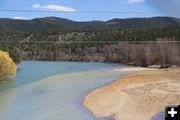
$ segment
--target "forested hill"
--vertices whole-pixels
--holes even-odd
[[[116,30],[96,31],[45,31],[23,32],[0,31],[0,49],[9,52],[14,61],[18,63],[21,59],[24,60],[36,60],[59,61],[86,61],[109,62],[114,62],[128,64],[139,65],[143,66],[154,65],[159,65],[163,66],[168,65],[180,65],[180,27],[168,27],[164,28],[144,29],[120,29]]]
[[[160,65],[164,67],[172,65],[176,65],[180,66],[180,19],[168,17],[141,18],[123,19],[114,19],[107,21],[75,22],[71,20],[53,17],[47,17],[45,18],[41,18],[30,20],[0,19],[0,50],[8,51],[15,62],[18,63],[22,60],[36,60],[59,61],[85,61],[108,62],[112,62],[135,65],[143,66],[154,65]]]
[[[22,31],[24,32],[44,30],[59,30],[63,31],[70,30],[82,30],[80,31],[88,30],[86,31],[93,30],[101,30],[120,29],[138,29],[155,28],[170,27],[177,26],[175,27],[180,26],[180,20],[179,18],[165,17],[142,18],[119,19],[114,19],[106,21],[95,21],[81,22],[73,21],[68,19],[53,17],[47,17],[43,18],[38,18],[31,20],[21,20],[2,18],[0,20],[0,30],[2,31],[6,30],[11,31]]]

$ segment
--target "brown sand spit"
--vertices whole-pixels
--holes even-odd
[[[87,96],[85,97],[84,102],[83,104],[91,111],[92,111],[95,116],[100,117],[105,117],[112,116],[117,120],[151,120],[154,115],[160,112],[164,112],[164,107],[169,104],[176,104],[180,103],[180,69],[178,68],[174,69],[173,67],[173,69],[163,70],[154,70],[136,74],[125,77],[122,79],[115,81],[115,82],[104,87],[96,90],[92,92]]]

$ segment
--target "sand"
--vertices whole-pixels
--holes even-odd
[[[119,69],[120,68],[114,69],[112,70],[114,71],[123,72],[127,72],[134,71],[132,72],[137,71],[145,71],[149,70],[147,71],[152,70],[158,70],[156,68],[152,68],[138,67],[126,67]]]
[[[180,103],[180,68],[170,68],[172,69],[162,70],[155,70],[147,71],[128,76],[114,82],[104,87],[91,92],[84,99],[84,106],[89,110],[97,117],[102,117],[113,116],[115,120],[151,120],[153,116],[160,112],[164,112],[166,104],[167,105],[172,104],[176,104]]]

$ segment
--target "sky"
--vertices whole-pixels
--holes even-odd
[[[25,19],[30,19],[44,17],[53,16],[71,19],[72,20],[81,21],[102,20],[107,20],[115,18],[131,18],[136,17],[140,18],[144,17],[165,16],[167,16],[180,17],[180,4],[180,0],[0,0],[0,10],[18,10],[39,11],[57,11],[55,12],[14,12],[0,11],[0,17],[3,18]],[[89,13],[81,13],[83,12],[91,12]],[[97,12],[105,12],[103,13],[95,13]],[[120,12],[118,13],[113,13],[114,12]]]

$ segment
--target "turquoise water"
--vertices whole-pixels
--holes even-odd
[[[24,62],[18,66],[18,72],[16,77],[4,80],[0,82],[0,120],[112,120],[112,117],[106,118],[96,118],[82,106],[83,97],[89,92],[94,89],[102,86],[111,82],[121,76],[128,74],[127,72],[122,73],[114,71],[111,71],[115,68],[120,68],[125,66],[118,64],[96,63],[87,63],[65,62],[38,62],[28,61]]]
[[[0,81],[0,92],[4,91],[2,90],[7,90],[8,88],[17,87],[21,85],[26,84],[30,82],[34,82],[38,80],[40,80],[44,78],[52,75],[59,74],[69,73],[81,71],[95,70],[102,69],[110,69],[119,66],[118,64],[97,63],[76,62],[52,62],[34,61],[28,61],[21,63],[19,66],[18,64],[18,69],[17,76],[14,78],[9,78],[3,81]]]
[[[119,78],[131,73],[133,72],[122,72],[114,71],[113,69],[126,67],[119,64],[95,63],[91,63],[61,62],[38,62],[28,61],[24,62],[18,66],[18,72],[16,77],[7,79],[0,82],[0,120],[114,120],[110,117],[106,118],[96,118],[88,111],[82,106],[83,99],[90,91],[105,85]]]

